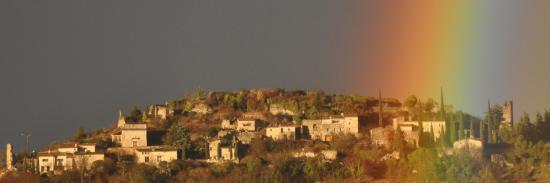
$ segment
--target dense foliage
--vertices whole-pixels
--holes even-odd
[[[191,95],[186,95],[180,99],[167,101],[167,105],[178,114],[165,120],[154,119],[146,112],[134,107],[127,117],[127,121],[137,123],[146,121],[153,128],[160,129],[166,132],[162,139],[163,144],[171,146],[181,150],[182,160],[162,163],[157,167],[133,163],[131,157],[108,154],[104,161],[94,162],[91,170],[81,171],[68,171],[58,175],[38,175],[21,172],[8,173],[0,179],[0,182],[179,182],[366,182],[375,181],[406,182],[543,182],[550,179],[550,171],[546,168],[550,162],[550,149],[548,144],[550,131],[550,110],[536,114],[533,121],[528,114],[523,114],[513,126],[501,126],[502,106],[493,105],[482,119],[460,111],[441,111],[446,108],[433,99],[420,100],[415,96],[406,97],[402,105],[397,99],[383,99],[385,111],[383,122],[388,125],[392,117],[405,116],[418,121],[445,120],[447,128],[440,139],[434,139],[433,130],[420,134],[419,148],[407,143],[402,131],[388,128],[390,141],[387,147],[378,147],[371,144],[368,136],[337,135],[332,142],[308,141],[276,141],[263,137],[254,137],[244,152],[240,163],[209,164],[203,161],[208,153],[207,142],[219,133],[221,120],[234,118],[243,116],[247,113],[262,113],[269,124],[282,122],[299,124],[303,119],[318,119],[325,116],[352,113],[368,116],[369,127],[376,127],[378,123],[376,111],[379,99],[354,95],[328,94],[321,91],[309,92],[299,90],[289,91],[278,89],[254,90],[241,90],[234,92],[208,92],[199,88]],[[467,138],[483,139],[488,147],[497,147],[502,149],[498,154],[503,158],[494,160],[490,157],[478,158],[467,153],[451,152],[454,142]],[[81,127],[75,134],[73,139],[83,142],[96,142],[103,148],[113,146],[108,139],[109,129],[104,129],[87,132]],[[337,150],[338,154],[337,160],[327,160],[319,156],[306,158],[294,156],[293,152],[304,150],[318,152],[325,149]],[[213,112],[208,114],[194,113],[194,108],[200,105],[211,107]],[[281,107],[290,113],[284,115],[273,115],[268,111],[275,106]]]

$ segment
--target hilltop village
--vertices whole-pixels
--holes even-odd
[[[258,89],[229,92],[208,92],[199,88],[190,96],[160,104],[150,105],[143,109],[136,107],[127,113],[120,111],[113,118],[112,127],[92,131],[78,130],[72,139],[50,145],[38,151],[15,155],[9,143],[6,147],[5,167],[2,171],[0,181],[73,182],[316,182],[320,181],[329,182],[343,180],[354,182],[378,181],[383,182],[494,182],[530,180],[542,180],[550,172],[538,170],[550,161],[546,135],[550,130],[550,112],[538,114],[535,122],[531,122],[528,115],[524,113],[519,122],[514,122],[513,101],[507,101],[501,106],[488,104],[487,116],[483,119],[453,109],[452,105],[445,105],[443,90],[438,100],[430,99],[423,101],[412,95],[401,102],[396,99],[382,97],[382,93],[377,97],[366,97],[354,95],[327,94],[320,91],[287,91],[280,89]]]

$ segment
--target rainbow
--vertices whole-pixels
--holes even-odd
[[[415,1],[399,0],[389,1],[367,1],[362,6],[363,18],[357,22],[362,25],[354,43],[353,59],[355,64],[349,65],[349,70],[352,78],[345,86],[355,91],[374,94],[380,87],[386,95],[404,98],[412,93],[419,96],[437,98],[440,86],[444,88],[446,96],[455,107],[479,114],[483,112],[483,105],[488,100],[522,99],[528,93],[516,89],[518,83],[529,79],[528,72],[535,67],[550,66],[550,59],[522,69],[523,73],[514,73],[525,59],[534,59],[549,58],[548,53],[539,52],[535,55],[531,49],[533,45],[529,43],[519,43],[517,39],[533,36],[528,33],[535,31],[524,27],[537,26],[547,28],[533,33],[548,38],[548,24],[540,25],[543,21],[541,16],[550,17],[548,9],[550,3],[544,3],[546,8],[539,8],[538,14],[529,12],[544,2],[534,1],[484,1],[466,0],[462,1],[436,0]],[[524,21],[534,17],[541,20]],[[507,91],[494,91],[503,88]]]

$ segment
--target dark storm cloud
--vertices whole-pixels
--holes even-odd
[[[355,28],[357,2],[323,0],[297,1],[123,1],[0,1],[0,81],[2,85],[0,92],[0,124],[0,144],[10,142],[21,148],[23,141],[20,132],[32,132],[32,143],[35,148],[53,141],[69,138],[79,126],[91,129],[112,125],[118,109],[128,110],[134,105],[143,106],[153,103],[161,103],[170,98],[179,98],[183,92],[201,86],[208,89],[223,90],[260,87],[274,87],[316,89],[339,91],[338,87],[346,75],[342,69],[349,63],[349,44],[353,39],[350,34]]]

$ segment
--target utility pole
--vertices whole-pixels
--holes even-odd
[[[379,89],[379,127],[383,127],[383,108],[381,89]]]

